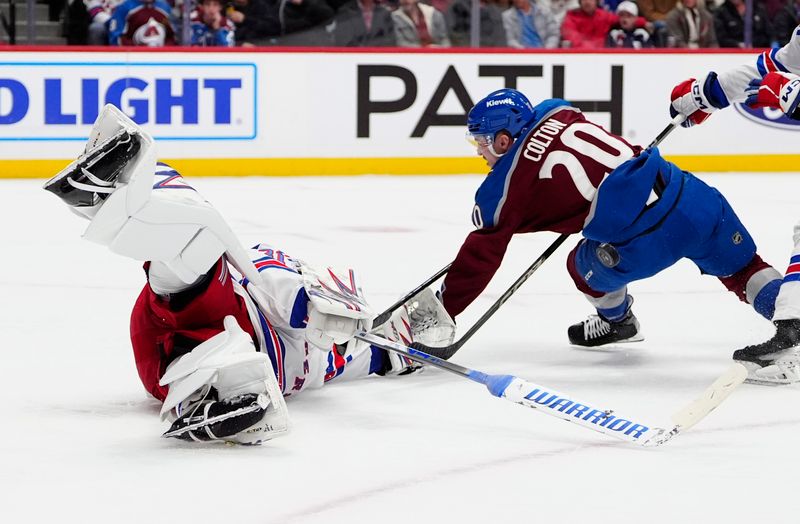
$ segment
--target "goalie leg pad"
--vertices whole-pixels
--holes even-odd
[[[168,367],[159,384],[170,388],[162,407],[161,416],[182,420],[177,428],[171,428],[167,436],[180,436],[173,431],[180,430],[180,434],[188,431],[203,430],[206,436],[213,435],[235,442],[251,444],[277,437],[288,431],[288,411],[267,355],[256,351],[251,337],[240,328],[233,316],[227,316],[224,321],[225,330],[199,345],[189,353],[178,358]],[[225,435],[218,434],[221,429],[202,429],[245,414],[249,416],[223,425],[228,429]],[[260,409],[260,415],[254,424],[250,419],[250,414]],[[228,432],[231,428],[239,429],[232,434]],[[242,410],[248,406],[253,409]]]
[[[220,214],[172,169],[162,164],[157,167],[153,138],[115,107],[107,104],[95,124],[86,148],[87,152],[46,184],[45,188],[54,192],[66,200],[73,210],[89,218],[91,222],[84,235],[86,239],[109,247],[111,251],[136,260],[164,262],[185,284],[190,284],[206,273],[223,252],[228,252],[231,263],[244,275],[251,279],[257,275],[240,243]]]

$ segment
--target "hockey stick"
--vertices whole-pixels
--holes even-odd
[[[417,342],[412,343],[411,347],[417,350],[442,359],[448,359],[454,355],[518,289],[552,254],[567,238],[569,234],[561,234],[545,251],[498,299],[473,325],[460,339],[447,346],[439,347],[430,346]],[[670,122],[656,137],[648,146],[647,149],[658,146],[685,118],[682,114],[673,118]]]
[[[746,378],[747,372],[742,364],[734,363],[721,375],[698,397],[675,413],[671,418],[673,426],[669,429],[649,425],[632,418],[619,415],[613,410],[595,408],[593,404],[580,401],[571,396],[512,375],[493,375],[470,369],[414,349],[365,332],[359,332],[355,337],[374,346],[403,355],[417,362],[433,366],[486,386],[492,395],[542,412],[578,425],[639,446],[659,446],[699,422],[725,400]]]
[[[373,328],[382,325],[390,318],[392,313],[407,301],[413,298],[423,290],[442,276],[447,273],[452,264],[453,263],[448,264],[426,280],[413,290],[393,304],[373,320]]]

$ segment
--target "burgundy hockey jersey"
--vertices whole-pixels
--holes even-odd
[[[486,287],[501,263],[513,234],[542,231],[573,233],[580,232],[591,209],[596,189],[608,173],[642,149],[586,120],[582,113],[564,100],[550,99],[534,107],[534,118],[508,152],[500,158],[477,191],[472,218],[477,230],[468,235],[450,269],[443,285],[443,304],[452,318],[463,311]]]

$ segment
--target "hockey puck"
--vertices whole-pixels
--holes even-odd
[[[608,268],[612,268],[618,265],[620,261],[619,253],[613,245],[606,243],[601,243],[596,250],[596,254],[602,265]]]

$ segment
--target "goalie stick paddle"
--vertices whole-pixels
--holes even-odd
[[[419,363],[433,366],[486,386],[492,395],[536,410],[575,424],[636,445],[650,447],[661,445],[696,424],[723,402],[746,378],[747,372],[742,364],[734,363],[697,398],[681,409],[672,416],[673,427],[669,429],[653,426],[635,418],[621,415],[614,410],[597,408],[591,403],[578,400],[574,397],[512,375],[493,375],[470,369],[423,352],[361,331],[355,337],[378,347],[403,355]]]
[[[521,286],[552,254],[569,236],[569,234],[561,234],[545,251],[498,299],[473,325],[460,339],[447,346],[435,347],[416,342],[411,344],[411,348],[445,360],[451,358]],[[647,147],[649,149],[657,146],[678,126],[685,120],[684,116],[679,114],[671,120],[669,124],[665,127]],[[423,284],[407,296],[410,298],[436,279],[432,277],[428,282]],[[391,307],[383,315],[389,314],[406,300],[402,300]],[[439,273],[443,274],[449,269],[449,265]]]

